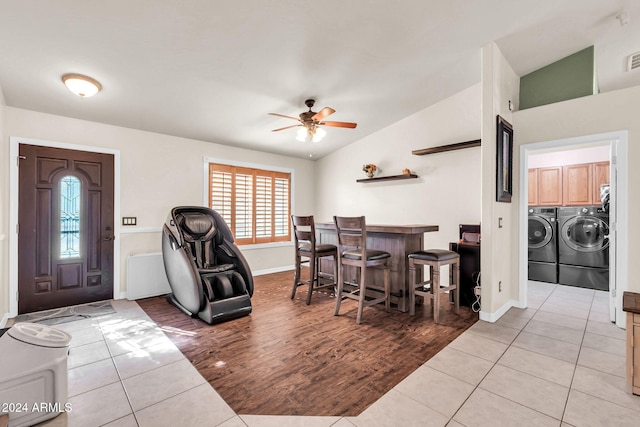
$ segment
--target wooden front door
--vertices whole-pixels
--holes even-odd
[[[18,309],[19,314],[109,299],[113,297],[114,199],[114,155],[21,144],[19,150],[20,158],[19,162]]]

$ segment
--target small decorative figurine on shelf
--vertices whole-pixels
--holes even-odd
[[[404,170],[403,168],[402,174],[405,175],[409,175],[411,174],[411,170],[407,168],[405,168]]]
[[[371,163],[363,165],[363,171],[367,173],[368,178],[372,178],[377,170],[378,169],[376,165]]]

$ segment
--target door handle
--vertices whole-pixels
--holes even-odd
[[[113,241],[115,239],[114,236],[110,236],[108,237],[104,237],[103,240],[106,241]]]

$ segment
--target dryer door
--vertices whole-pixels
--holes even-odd
[[[565,222],[562,227],[561,234],[563,240],[565,244],[575,251],[588,253],[602,251],[608,247],[609,243],[609,228],[606,222],[599,218],[591,216],[576,216]]]
[[[550,223],[544,218],[537,216],[529,216],[528,223],[528,249],[538,249],[543,247],[549,243],[553,237],[553,229]]]

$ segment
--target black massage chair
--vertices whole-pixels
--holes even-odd
[[[221,322],[247,315],[252,311],[251,300],[254,288],[252,275],[248,264],[236,245],[230,229],[221,216],[214,210],[203,207],[177,207],[172,209],[163,228],[162,249],[165,269],[172,292],[167,298],[173,304],[191,317],[198,317],[210,324]]]

